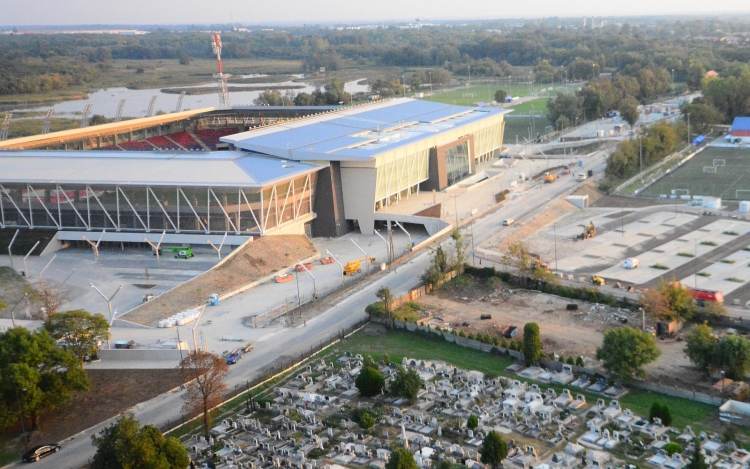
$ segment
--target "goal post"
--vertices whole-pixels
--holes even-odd
[[[716,174],[717,172],[717,167],[715,166],[704,166],[703,169],[703,173],[705,174],[709,173]]]
[[[690,195],[690,191],[687,189],[673,189],[671,192],[671,194],[676,196],[685,195]]]
[[[722,167],[726,166],[726,164],[725,159],[713,159],[713,166],[716,167]]]

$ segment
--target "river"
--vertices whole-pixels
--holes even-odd
[[[96,91],[88,93],[88,99],[67,101],[52,104],[23,108],[16,111],[26,111],[45,112],[52,107],[54,117],[74,117],[79,116],[88,104],[92,105],[90,115],[98,114],[110,118],[114,118],[117,112],[117,108],[121,100],[125,100],[122,116],[134,118],[145,117],[152,97],[157,96],[154,108],[154,113],[161,111],[168,113],[175,112],[180,94],[162,93],[161,88],[133,90],[123,87],[115,87]],[[317,89],[314,84],[299,82],[288,81],[279,83],[270,83],[236,84],[228,83],[230,105],[253,105],[253,102],[263,91],[242,91],[232,92],[231,88],[236,86],[241,87],[251,86],[256,87],[301,86],[305,87],[290,90],[296,95],[301,92],[309,93]],[[220,106],[218,91],[216,93],[184,96],[181,110],[185,110]],[[368,92],[369,86],[358,83],[364,79],[359,79],[345,83],[344,90],[351,93]],[[211,83],[189,87],[178,87],[181,89],[192,88],[217,87]],[[285,89],[280,92],[285,93]]]

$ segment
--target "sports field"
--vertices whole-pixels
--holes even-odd
[[[544,85],[534,84],[530,87],[528,85],[518,84],[509,86],[496,83],[477,83],[470,86],[461,86],[447,90],[435,92],[434,96],[428,96],[423,99],[448,104],[473,106],[480,102],[493,102],[495,91],[502,88],[512,96],[517,97],[524,97],[530,94],[536,94],[540,96],[547,96],[542,90],[551,86],[548,84]],[[557,91],[549,91],[549,94],[555,95]]]
[[[663,195],[669,196],[673,195],[696,195],[720,197],[725,200],[750,200],[750,149],[741,147],[708,147],[689,161],[639,193],[641,197],[657,198]]]

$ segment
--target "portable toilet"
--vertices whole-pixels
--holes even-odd
[[[578,160],[578,166],[581,167],[583,166],[583,162],[582,160]]]
[[[209,302],[210,306],[218,306],[219,304],[219,295],[217,294],[211,294],[209,297]]]

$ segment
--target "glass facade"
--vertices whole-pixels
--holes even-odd
[[[449,148],[445,150],[446,168],[448,186],[451,186],[464,179],[470,175],[470,161],[469,140]]]

